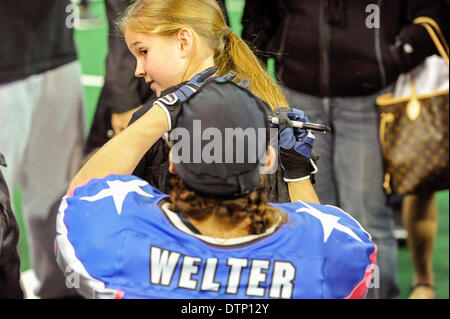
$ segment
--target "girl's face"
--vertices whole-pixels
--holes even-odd
[[[135,77],[143,77],[148,85],[150,85],[151,90],[155,91],[158,97],[160,96],[162,91],[170,87],[182,82],[185,73],[188,65],[188,60],[182,43],[177,36],[170,37],[152,34],[137,33],[127,29],[125,33],[125,39],[129,49],[135,57],[137,62],[135,73]]]

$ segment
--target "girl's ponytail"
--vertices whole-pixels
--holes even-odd
[[[288,104],[280,88],[266,71],[263,64],[255,55],[246,43],[228,27],[227,28],[220,39],[224,42],[219,44],[218,49],[219,53],[215,56],[215,62],[220,70],[220,74],[234,71],[237,75],[239,79],[245,78],[249,80],[250,84],[250,89],[254,94],[268,103],[273,108],[280,106],[287,106]]]

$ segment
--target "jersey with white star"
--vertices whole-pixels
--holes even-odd
[[[363,298],[370,282],[376,260],[376,248],[369,235],[356,220],[346,213],[335,207],[303,202],[271,204],[286,214],[288,218],[286,222],[262,235],[242,237],[227,242],[191,233],[175,214],[161,205],[168,196],[135,176],[111,175],[101,179],[94,179],[63,198],[58,214],[56,244],[57,260],[69,282],[85,296],[95,298],[289,298]]]

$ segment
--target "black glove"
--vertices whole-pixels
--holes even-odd
[[[284,109],[276,109],[274,113],[278,115],[279,139],[279,155],[280,161],[284,174],[284,180],[287,182],[294,182],[308,179],[318,171],[314,158],[317,160],[318,158],[312,151],[315,138],[311,131],[298,128],[294,128],[291,121],[296,121],[307,122],[307,116],[303,111],[296,109],[282,108]]]
[[[413,25],[409,25],[403,28],[399,35],[395,36],[395,42],[389,46],[389,49],[393,59],[401,73],[406,73],[419,64],[428,56],[436,53],[434,45],[426,30],[422,25],[415,24]]]

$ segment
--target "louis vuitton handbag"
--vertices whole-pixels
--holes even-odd
[[[393,185],[397,193],[401,195],[436,191],[449,188],[449,182],[449,66],[448,46],[437,23],[432,19],[425,17],[421,17],[414,20],[414,24],[420,24],[425,27],[437,48],[440,56],[435,55],[427,58],[423,63],[407,74],[402,74],[397,81],[394,92],[379,96],[376,101],[380,118],[380,141],[384,158],[385,174],[383,187],[388,195],[392,192],[391,186]]]

